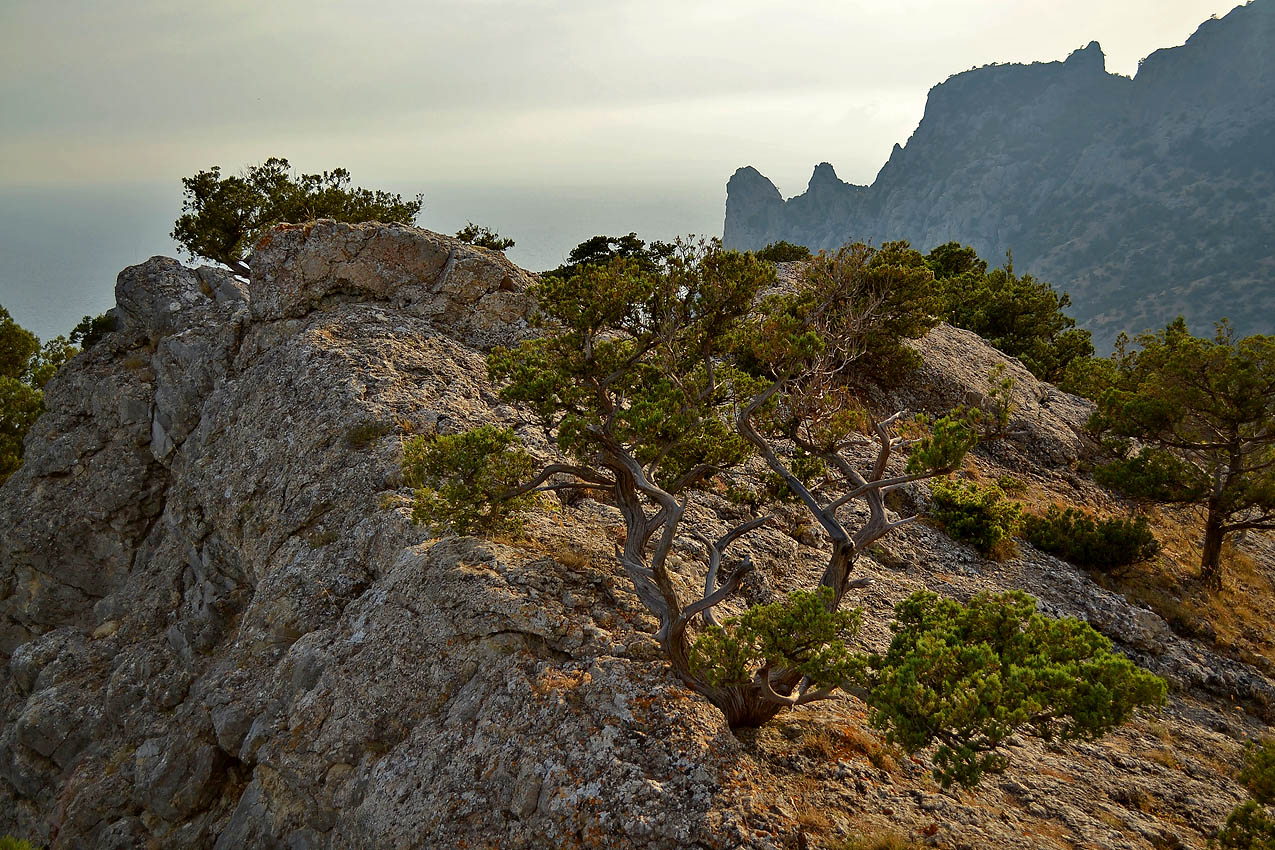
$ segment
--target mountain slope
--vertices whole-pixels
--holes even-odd
[[[1275,111],[1275,0],[1256,0],[1200,27],[1185,45],[1152,53],[1132,79],[1106,73],[1102,51],[1095,41],[1061,62],[989,66],[953,76],[931,90],[923,119],[904,148],[897,146],[869,188],[841,182],[827,162],[816,167],[806,192],[785,202],[771,183],[753,168],[740,168],[728,183],[724,239],[728,247],[757,248],[780,238],[817,248],[833,248],[850,239],[907,239],[923,251],[952,239],[969,244],[994,263],[1012,249],[1017,267],[1072,293],[1077,317],[1103,344],[1123,330],[1134,332],[1161,326],[1181,312],[1200,333],[1224,315],[1242,332],[1275,332]]]
[[[402,439],[410,432],[451,432],[487,421],[518,429],[539,453],[550,452],[525,412],[500,401],[485,377],[483,351],[527,334],[529,276],[496,254],[409,227],[323,223],[281,227],[259,253],[247,288],[216,269],[190,270],[162,257],[124,271],[116,288],[123,327],[72,361],[49,383],[48,409],[28,438],[26,464],[0,488],[0,728],[0,830],[60,848],[527,848],[826,848],[856,832],[890,829],[928,836],[938,847],[1199,847],[1243,794],[1232,777],[1246,738],[1271,733],[1275,688],[1268,674],[1173,633],[1161,618],[1098,586],[1072,566],[1024,546],[1022,556],[998,565],[919,522],[903,529],[855,567],[877,579],[861,596],[868,645],[884,649],[892,605],[921,586],[964,599],[983,589],[1026,589],[1048,614],[1084,616],[1134,659],[1171,680],[1175,691],[1162,717],[1140,719],[1103,740],[1059,747],[1027,739],[1014,743],[1012,770],[971,794],[941,794],[923,761],[891,757],[862,732],[864,705],[850,696],[792,713],[754,736],[733,736],[717,711],[675,681],[612,548],[623,523],[614,507],[590,500],[534,515],[525,541],[435,537],[410,522],[410,493],[401,480]],[[1011,360],[1018,439],[975,453],[983,475],[1015,474],[1061,499],[1111,509],[1111,497],[1076,475],[1087,403],[1042,384]],[[941,325],[917,344],[926,365],[882,404],[934,412],[977,396],[1002,355],[971,333]],[[738,544],[758,566],[745,591],[752,603],[815,581],[827,556],[793,510]],[[742,506],[705,492],[690,505],[698,524],[714,536],[737,522]],[[676,541],[675,579],[702,583],[695,539]],[[916,504],[926,491],[915,486],[899,494]]]

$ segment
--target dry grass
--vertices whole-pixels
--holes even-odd
[[[1032,843],[1036,848],[1055,847],[1073,847],[1072,834],[1064,825],[1053,821],[1042,821],[1033,824],[1024,830],[1024,836],[1038,839]]]
[[[559,668],[549,667],[542,672],[532,684],[531,689],[535,695],[542,697],[552,693],[561,693],[573,691],[591,680],[592,676],[584,671],[574,671],[563,670]]]
[[[1270,612],[1275,605],[1275,574],[1229,542],[1223,549],[1222,564],[1224,587],[1215,593],[1202,586],[1198,577],[1202,526],[1197,512],[1189,509],[1159,509],[1150,513],[1152,529],[1163,549],[1156,559],[1132,566],[1119,575],[1094,574],[1095,581],[1137,603],[1151,608],[1180,634],[1212,643],[1222,653],[1254,665],[1268,674],[1275,673],[1275,630],[1270,629]]]
[[[798,749],[802,754],[824,761],[840,760],[856,756],[865,756],[876,768],[894,774],[898,769],[898,763],[890,748],[873,735],[855,726],[838,727],[818,726],[806,730],[800,735]]]
[[[1145,752],[1145,757],[1151,761],[1173,770],[1181,770],[1181,764],[1173,750],[1167,747],[1157,747],[1149,750]]]
[[[1061,782],[1070,784],[1076,782],[1077,778],[1074,774],[1048,767],[1040,767],[1037,771],[1040,776],[1047,776],[1058,780]]]
[[[1124,833],[1127,829],[1127,825],[1121,817],[1115,813],[1105,808],[1099,808],[1095,815],[1096,818],[1107,826],[1119,832]]]
[[[562,565],[578,571],[590,567],[592,560],[590,554],[582,549],[571,545],[565,545],[552,553],[553,558]]]
[[[819,806],[805,802],[798,806],[794,814],[794,819],[802,830],[822,835],[830,831],[833,827],[833,823],[824,810]]]
[[[1015,539],[1010,536],[999,541],[986,553],[986,557],[999,563],[1003,563],[1016,558],[1019,554],[1019,550]]]
[[[828,845],[828,850],[919,850],[923,845],[916,843],[901,833],[893,830],[889,830],[881,832],[855,836],[838,843]]]

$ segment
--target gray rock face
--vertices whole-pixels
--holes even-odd
[[[728,182],[724,241],[729,248],[752,249],[782,239],[818,249],[834,249],[847,241],[907,239],[924,252],[951,239],[970,245],[995,265],[1012,249],[1017,270],[1032,273],[1071,293],[1076,317],[1105,345],[1119,332],[1155,329],[1183,313],[1197,332],[1207,332],[1215,320],[1228,315],[1242,333],[1275,332],[1275,293],[1268,284],[1275,259],[1275,75],[1268,57],[1275,38],[1275,2],[1256,0],[1217,20],[1205,21],[1184,46],[1157,51],[1143,62],[1134,80],[1107,73],[1096,41],[1061,62],[990,66],[955,75],[931,90],[924,117],[905,147],[897,146],[869,188],[840,182],[826,162],[816,168],[806,192],[783,202],[774,186],[752,168],[741,168]]]
[[[531,280],[526,272],[510,263],[501,253],[463,243],[456,239],[401,225],[388,225],[375,229],[327,221],[277,228],[254,253],[251,307],[254,320],[267,321],[303,316],[319,307],[345,301],[381,301],[405,314],[427,319],[435,327],[480,348],[513,341],[525,331],[530,302],[520,293]]]
[[[753,737],[732,735],[716,711],[672,680],[653,640],[654,627],[610,553],[620,522],[613,508],[591,501],[533,517],[528,541],[434,538],[412,522],[399,468],[404,437],[492,422],[519,429],[537,452],[550,452],[523,412],[501,402],[484,377],[482,349],[526,334],[528,276],[499,257],[410,227],[320,224],[278,229],[254,259],[254,279],[245,289],[226,275],[154,259],[120,275],[121,329],[67,365],[49,386],[49,411],[34,428],[25,465],[0,490],[0,660],[0,829],[57,848],[274,848],[417,847],[768,848],[821,845],[859,830],[921,828],[938,819],[947,846],[1034,847],[1041,830],[1063,831],[1081,846],[1141,847],[1168,831],[1195,848],[1241,794],[1200,764],[1237,764],[1241,738],[1270,728],[1230,707],[1232,697],[1255,706],[1271,686],[1258,672],[1169,633],[1161,620],[1100,589],[1068,565],[1031,551],[1004,565],[988,564],[934,530],[914,525],[861,567],[879,580],[864,598],[867,643],[883,647],[891,604],[922,585],[963,597],[986,587],[1025,587],[1052,612],[1085,616],[1182,689],[1161,724],[1175,739],[1181,771],[1144,758],[1152,731],[1144,720],[1107,740],[1074,748],[1016,747],[1012,773],[968,801],[938,794],[923,766],[906,759],[887,773],[858,752],[813,759],[802,736],[863,725],[862,706],[851,698],[798,713]],[[1052,392],[1010,361],[1019,408],[1011,427],[1025,435],[978,462],[1063,488],[1085,446],[1072,428],[1087,414],[1083,401]],[[942,326],[917,343],[928,365],[886,402],[935,410],[985,391],[987,369],[1004,358],[967,333]],[[810,582],[824,568],[817,538],[777,526],[760,529],[746,544],[759,570],[747,593],[756,601]],[[708,531],[733,523],[740,508],[710,493],[689,508]],[[679,582],[701,581],[696,561],[674,555]],[[1107,499],[1090,485],[1080,498]],[[689,537],[674,552],[699,551]]]

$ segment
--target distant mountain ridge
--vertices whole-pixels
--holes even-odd
[[[1072,293],[1075,314],[1102,345],[1119,333],[1160,327],[1181,312],[1198,333],[1226,315],[1241,333],[1275,332],[1275,0],[1255,0],[1218,19],[1206,20],[1183,46],[1156,51],[1142,62],[1134,79],[1108,73],[1097,41],[1059,62],[988,66],[955,75],[931,90],[923,119],[905,146],[896,146],[871,187],[844,183],[827,162],[817,165],[805,193],[785,201],[772,183],[751,166],[738,169],[728,182],[724,241],[729,248],[752,249],[782,239],[823,250],[856,238],[876,242],[905,238],[924,251],[952,239],[968,244],[994,264],[1012,250],[1017,270],[1034,274]]]

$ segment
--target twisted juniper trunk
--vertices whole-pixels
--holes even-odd
[[[1222,575],[1220,559],[1225,532],[1221,510],[1210,500],[1206,522],[1201,563],[1201,578],[1206,587],[1212,590],[1220,590],[1222,585]]]
[[[704,687],[696,689],[721,711],[731,729],[750,728],[760,727],[771,720],[788,706],[765,699],[759,687],[752,684],[716,688]]]
[[[695,617],[702,617],[706,626],[717,626],[711,609],[736,591],[752,564],[746,559],[719,587],[715,587],[723,550],[733,541],[766,521],[763,517],[741,524],[714,543],[699,535],[709,554],[703,597],[684,606],[665,564],[687,506],[686,495],[680,500],[656,483],[649,470],[600,430],[598,464],[613,475],[613,494],[626,523],[626,541],[616,553],[644,606],[659,618],[660,628],[656,636],[669,663],[680,680],[719,708],[732,728],[758,726],[772,719],[783,709],[830,697],[839,685],[818,687],[794,668],[765,666],[755,672],[751,681],[720,685],[710,684],[692,668],[688,627]],[[892,450],[905,443],[888,432],[898,414],[876,424],[874,433],[881,446],[870,477],[862,476],[838,451],[813,451],[841,474],[852,489],[844,496],[824,506],[779,457],[771,443],[757,432],[749,418],[782,385],[778,383],[755,398],[736,418],[736,429],[801,500],[830,538],[829,560],[819,584],[830,591],[824,604],[833,613],[851,588],[867,586],[871,579],[851,579],[851,571],[856,555],[875,540],[916,517],[889,521],[883,496],[890,489],[934,473],[921,473],[888,478],[886,472]],[[835,514],[852,498],[867,502],[870,518],[851,536]],[[673,492],[682,492],[684,481],[701,473],[696,469],[671,486]],[[809,452],[815,447],[800,445]]]

